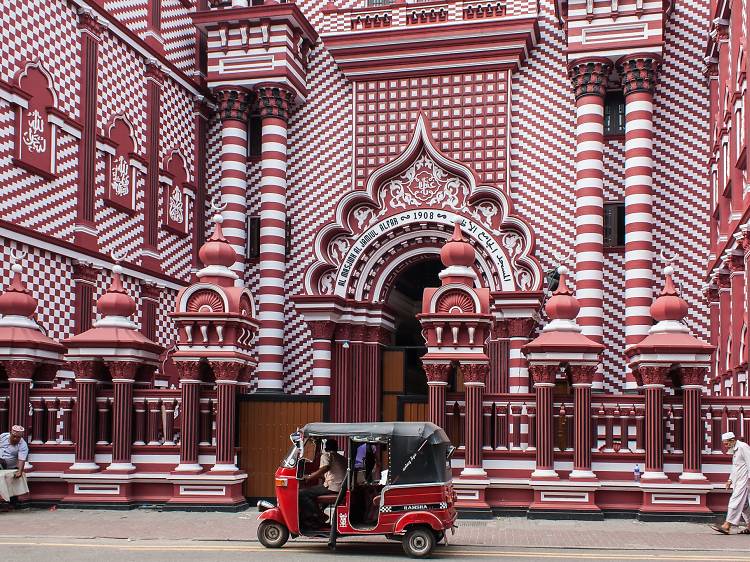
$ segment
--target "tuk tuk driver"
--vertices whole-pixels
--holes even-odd
[[[318,509],[315,501],[317,497],[330,494],[338,494],[346,474],[346,458],[338,453],[336,441],[332,439],[326,439],[324,447],[324,451],[321,455],[319,469],[312,473],[303,477],[302,482],[316,482],[323,475],[325,484],[302,489],[299,494],[299,502],[301,514],[300,518],[306,527],[314,527],[323,523],[322,519],[323,515]]]

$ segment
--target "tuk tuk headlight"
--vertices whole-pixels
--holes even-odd
[[[288,479],[284,478],[276,478],[275,481],[275,486],[278,487],[287,487],[288,485]]]

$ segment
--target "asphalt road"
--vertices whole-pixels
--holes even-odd
[[[325,543],[292,541],[280,550],[265,549],[256,542],[161,541],[97,539],[86,540],[66,539],[0,539],[0,550],[3,561],[37,561],[51,560],[83,562],[148,561],[177,561],[181,562],[215,560],[237,561],[258,560],[298,561],[369,560],[375,559],[394,560],[405,558],[399,543],[340,543],[335,554],[330,553]],[[639,561],[731,562],[750,562],[750,553],[738,551],[693,551],[665,550],[661,551],[632,549],[626,550],[474,547],[461,546],[439,546],[434,553],[433,559],[517,560],[522,561],[573,561],[622,562]]]

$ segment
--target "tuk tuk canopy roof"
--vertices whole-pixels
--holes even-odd
[[[379,437],[412,439],[417,438],[427,441],[428,445],[450,444],[450,441],[441,427],[428,422],[373,422],[369,423],[313,423],[305,425],[302,431],[304,438],[313,437],[346,437],[364,440],[374,440]]]

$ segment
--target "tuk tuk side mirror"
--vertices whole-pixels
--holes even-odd
[[[301,455],[298,459],[296,469],[296,478],[301,480],[304,476],[306,461]]]
[[[453,455],[457,448],[458,447],[452,446],[450,446],[447,453],[447,460],[449,460],[450,461]]]

